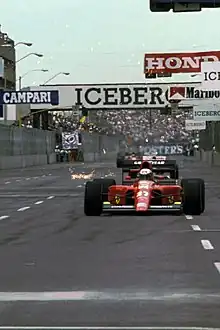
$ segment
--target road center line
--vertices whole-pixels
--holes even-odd
[[[195,231],[201,231],[201,228],[197,225],[191,225],[192,229]]]
[[[50,196],[46,198],[49,200],[52,199],[56,196]]]
[[[214,265],[219,273],[220,273],[220,262],[214,262]]]
[[[3,220],[9,218],[9,216],[5,215],[4,216],[0,216],[0,220]]]
[[[185,215],[186,220],[192,220],[193,218],[193,216],[191,215]]]
[[[10,184],[12,182],[8,181],[6,182],[4,183],[6,184]]]
[[[34,203],[37,205],[42,204],[44,202],[42,201],[38,201]]]
[[[28,207],[23,207],[18,209],[17,211],[19,212],[24,211],[31,208],[29,207],[31,206],[26,206]]]
[[[214,248],[210,241],[208,240],[201,240],[201,243],[204,249],[206,250],[210,250],[214,249]]]

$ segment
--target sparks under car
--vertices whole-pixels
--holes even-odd
[[[190,215],[199,215],[204,212],[205,206],[205,185],[203,179],[183,179],[180,183],[176,180],[171,179],[167,179],[161,176],[156,178],[154,177],[150,180],[143,179],[142,176],[137,176],[136,180],[132,184],[128,185],[122,184],[117,185],[115,180],[111,179],[97,179],[87,182],[85,188],[84,211],[87,216],[99,216],[103,213],[126,212],[140,214],[154,212],[173,212],[179,214],[184,213]]]

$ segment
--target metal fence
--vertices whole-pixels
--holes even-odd
[[[220,152],[220,122],[207,122],[206,129],[206,130],[200,132],[200,149],[201,149],[205,151],[211,151],[214,145],[215,147],[217,152]]]
[[[122,140],[122,136],[118,135],[114,135],[110,136],[93,132],[93,133],[84,132],[83,134],[82,132],[82,143],[83,143],[82,147],[85,161],[96,161],[111,160],[115,160],[116,158],[117,153],[119,150],[120,141]]]
[[[0,156],[9,156],[32,155],[40,155],[54,153],[56,142],[55,137],[55,133],[53,132],[41,130],[30,128],[19,128],[17,127],[0,125]]]

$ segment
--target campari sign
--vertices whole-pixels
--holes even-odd
[[[220,51],[210,51],[206,52],[196,52],[184,53],[146,53],[144,56],[144,72],[145,74],[149,73],[153,74],[172,73],[170,74],[179,73],[192,73],[201,72],[201,63],[204,62],[215,61],[219,61],[220,57]]]

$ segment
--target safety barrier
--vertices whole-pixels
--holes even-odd
[[[106,161],[110,160],[115,161],[120,145],[120,141],[122,140],[122,136],[118,135],[111,135],[111,136],[93,132],[94,133],[84,132],[82,134],[82,152],[84,157],[84,161],[87,162],[93,162]]]
[[[21,128],[10,126],[0,125],[0,169],[20,168],[37,165],[43,165],[57,162],[56,161],[55,148],[55,133],[53,132],[41,130],[30,128]]]
[[[201,161],[203,161],[210,165],[220,165],[220,122],[207,122],[206,127],[206,129],[200,132],[200,140],[199,145],[200,149],[196,154],[196,158]],[[215,149],[212,148],[215,147]]]

